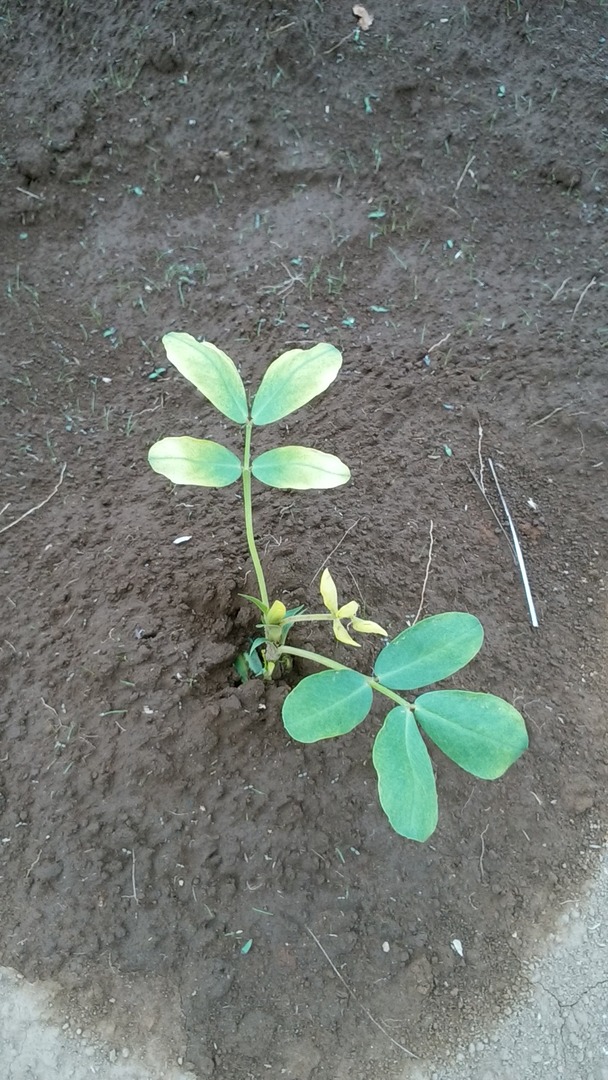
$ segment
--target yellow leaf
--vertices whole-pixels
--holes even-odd
[[[353,639],[341,622],[337,619],[335,619],[332,625],[334,634],[337,640],[344,644],[356,647],[360,647],[360,644]]]
[[[359,606],[356,601],[351,601],[341,606],[337,612],[337,617],[342,618],[350,618],[356,615]]]
[[[320,592],[324,603],[327,609],[333,614],[337,614],[338,602],[337,590],[334,581],[329,571],[326,567],[322,574],[320,582]]]
[[[376,622],[369,620],[361,619],[355,616],[351,620],[350,624],[353,630],[364,633],[378,634],[387,637],[388,635],[386,631]]]
[[[273,624],[278,624],[285,618],[287,609],[283,603],[279,600],[275,600],[268,611],[265,618],[266,623]]]

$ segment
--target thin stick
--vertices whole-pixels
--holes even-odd
[[[485,851],[485,842],[484,837],[489,828],[489,822],[480,835],[481,846],[481,850],[479,858],[480,877],[481,885],[485,884],[485,872],[483,862]]]
[[[133,849],[131,850],[132,860],[132,894],[121,897],[127,899],[133,899],[138,905],[139,899],[137,893],[136,885],[135,872],[135,854]]]
[[[347,535],[358,525],[360,519],[357,519],[350,527],[346,529],[341,538],[335,546],[329,553],[325,559],[315,572],[308,586],[312,585],[319,574],[324,568],[332,557],[342,544]]]
[[[448,341],[451,336],[451,332],[448,332],[447,334],[434,344],[426,350],[426,356],[430,355],[434,350],[440,347]]]
[[[530,426],[539,426],[548,420],[561,411],[567,407],[565,406],[558,406],[549,413],[537,420],[533,422]]]
[[[418,1056],[392,1037],[382,1024],[376,1020],[363,1004],[360,1002],[352,989],[345,980],[335,965],[319,940],[312,930],[306,925],[307,931],[318,947],[331,967],[335,974],[339,979],[348,993],[367,1017],[390,1041],[394,1045],[409,1057],[418,1059]]]
[[[470,167],[476,158],[474,153],[467,162],[458,181],[456,185],[454,195],[458,192],[461,186]]]
[[[563,280],[561,284],[551,297],[549,302],[555,301],[564,289],[566,284],[571,280],[571,277],[568,277]]]
[[[34,192],[28,190],[21,187],[16,187],[17,191],[29,197],[39,201],[45,201],[44,197],[39,195]]]
[[[479,479],[470,466],[467,465],[467,469],[477,485],[484,499],[496,521],[498,526],[505,537],[512,553],[514,561],[516,561],[515,552],[510,538],[507,533],[494,508],[490,502],[486,494],[485,489],[480,483]]]
[[[587,285],[582,291],[576,304],[573,312],[571,317],[571,321],[573,321],[576,315],[578,310],[590,288],[595,284],[597,279],[594,275]]]
[[[30,515],[47,504],[56,493],[61,485],[67,465],[64,461],[59,480],[53,490],[42,502],[31,508],[15,520],[1,528],[0,533],[1,534],[18,524]]]
[[[523,584],[529,611],[531,623],[534,628],[538,628],[539,624],[534,603],[531,592],[527,573],[517,533],[510,513],[496,474],[493,463],[491,458],[488,458],[488,464],[494,480],[510,529],[513,541],[513,545]]]
[[[335,51],[348,41],[349,39],[353,37],[355,33],[357,28],[355,28],[347,35],[343,38],[336,44],[329,49],[324,51],[323,55],[328,55]]]
[[[39,863],[41,856],[43,848],[41,847],[36,858],[32,863],[28,869],[26,873],[26,880],[30,875],[35,866]]]
[[[430,521],[429,536],[429,546],[426,570],[422,589],[420,602],[418,610],[412,624],[415,625],[419,618],[422,612],[424,604],[426,590],[430,572],[432,560],[432,555],[434,543],[433,532],[433,520]]]
[[[482,447],[483,429],[481,424],[478,420],[478,450],[479,472],[479,486],[481,491],[485,496],[484,475],[484,467],[482,453]]]

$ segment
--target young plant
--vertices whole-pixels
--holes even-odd
[[[241,481],[246,537],[260,596],[245,596],[260,613],[259,633],[236,663],[241,676],[258,675],[266,679],[289,667],[294,657],[312,661],[326,670],[304,677],[285,698],[282,710],[284,726],[294,740],[311,743],[349,733],[369,715],[375,691],[393,705],[374,741],[372,760],[377,773],[380,804],[397,834],[422,842],[434,832],[439,815],[433,766],[421,732],[463,769],[481,779],[498,779],[529,745],[524,720],[511,704],[493,695],[460,690],[430,690],[410,700],[403,695],[448,678],[469,663],[482,646],[483,629],[477,618],[469,613],[453,612],[431,616],[402,631],[380,651],[370,676],[325,656],[287,643],[291,629],[303,622],[329,622],[336,641],[353,648],[360,645],[349,632],[388,636],[379,624],[359,617],[356,601],[340,603],[331,573],[325,568],[319,584],[325,611],[308,614],[299,607],[288,610],[282,601],[270,599],[254,535],[252,504],[252,479],[279,489],[327,489],[349,481],[349,469],[338,457],[310,447],[291,445],[277,447],[252,458],[252,429],[276,422],[300,408],[328,388],[340,370],[343,358],[333,346],[323,343],[308,349],[287,351],[270,364],[251,403],[234,362],[216,346],[181,333],[171,333],[162,338],[169,361],[226,417],[243,430],[242,458],[217,442],[185,436],[164,438],[153,445],[148,454],[150,466],[175,484],[222,487]]]

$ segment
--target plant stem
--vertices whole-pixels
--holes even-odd
[[[356,670],[332,660],[320,654],[308,650],[282,645],[278,650],[278,655],[287,654],[310,660],[332,670]],[[371,688],[382,694],[395,702],[399,705],[411,711],[413,707],[411,703],[372,678],[357,671],[363,677]]]
[[[245,438],[243,468],[242,472],[243,498],[246,534],[249,551],[256,576],[261,601],[268,608],[270,603],[263,570],[255,542],[252,508],[251,483],[250,453],[251,443],[252,421],[248,420],[245,426]]]

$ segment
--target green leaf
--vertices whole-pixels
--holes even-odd
[[[392,827],[399,835],[421,842],[425,841],[435,830],[438,818],[437,796],[432,764],[426,747],[410,710],[398,705],[388,715],[376,738],[373,749],[373,763],[378,775],[378,786],[380,803]]]
[[[410,690],[434,683],[448,677],[466,665],[478,653],[483,641],[483,629],[478,619],[469,613],[451,612],[429,617],[402,632],[387,645],[378,656],[375,666],[375,674],[379,681],[388,688],[398,690]]]
[[[237,655],[233,665],[241,683],[246,683],[249,678],[249,665],[246,655],[242,653]]]
[[[342,485],[350,480],[350,469],[337,457],[312,448],[297,446],[286,446],[273,449],[258,456],[252,463],[252,474],[260,481],[270,486],[283,489],[325,489]]]
[[[266,614],[268,607],[259,599],[248,594],[243,594],[239,593],[238,595],[243,598],[246,599],[259,609],[263,614]]]
[[[434,691],[419,696],[414,703],[414,714],[419,724],[438,747],[452,760],[468,772],[482,779],[495,779],[503,774],[528,747],[528,738],[524,720],[517,710],[506,701],[493,695],[464,691]]]
[[[282,715],[285,728],[292,738],[303,743],[310,743],[344,734],[352,730],[365,719],[371,708],[374,693],[366,680],[360,673],[347,669],[335,671],[325,671],[308,676],[301,680],[285,699],[282,709]]]
[[[169,360],[185,378],[193,384],[221,413],[239,424],[245,424],[248,418],[248,408],[246,392],[241,378],[233,361],[212,343],[198,342],[191,334],[171,332],[163,337],[163,343]]]
[[[247,663],[254,676],[260,676],[264,670],[262,662],[257,651],[258,645],[264,643],[264,639],[256,639],[251,645],[246,657]]]
[[[183,436],[165,438],[154,444],[149,450],[148,459],[153,470],[165,476],[175,484],[179,484],[214,487],[224,487],[239,479],[241,472],[241,463],[235,454],[222,445],[212,441]]]
[[[298,349],[286,352],[271,363],[265,373],[252,405],[251,414],[254,424],[263,425],[271,423],[295,411],[328,388],[335,379],[342,364],[341,354],[335,347],[327,343],[321,343],[307,350]]]

